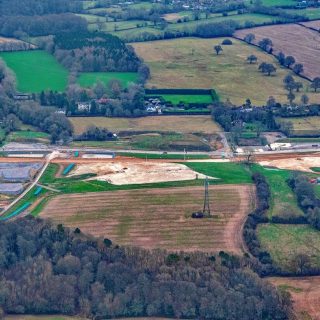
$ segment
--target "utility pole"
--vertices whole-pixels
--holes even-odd
[[[209,198],[209,182],[208,177],[206,177],[205,182],[205,194],[203,210],[203,215],[206,217],[211,217],[210,207]]]

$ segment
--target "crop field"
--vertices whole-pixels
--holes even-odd
[[[316,116],[312,117],[302,117],[304,118],[298,117],[294,118],[294,117],[286,119],[278,118],[277,121],[279,123],[291,123],[292,125],[292,130],[294,135],[320,135],[320,116]]]
[[[315,267],[320,267],[320,232],[308,225],[299,225],[267,224],[262,224],[258,226],[258,237],[261,244],[262,248],[269,252],[275,264],[284,270],[292,271],[296,271],[297,266],[296,259],[299,254],[304,254],[310,257],[310,264]]]
[[[300,23],[310,28],[317,29],[315,30],[320,30],[320,20],[316,20],[314,21],[313,21],[304,22]]]
[[[247,185],[220,185],[218,186],[210,186],[210,200],[214,217],[210,219],[203,219],[195,220],[190,217],[192,213],[202,208],[203,202],[203,187],[152,189],[110,192],[106,193],[75,194],[66,196],[58,196],[49,202],[42,212],[41,217],[50,218],[54,221],[72,227],[78,227],[84,232],[100,237],[106,237],[118,244],[140,246],[146,248],[163,248],[171,250],[184,250],[188,251],[197,250],[216,252],[222,250],[241,253],[241,230],[244,219],[251,207],[254,196],[252,187]]]
[[[66,87],[67,83],[68,71],[59,64],[52,55],[44,51],[40,51],[30,51],[10,52],[0,53],[0,58],[4,59],[9,68],[13,70],[17,78],[18,90],[22,92],[34,93],[38,93],[44,90],[64,91]]]
[[[319,307],[320,301],[320,276],[313,276],[311,277],[300,277],[286,278],[276,277],[268,278],[268,282],[269,281],[274,285],[281,291],[289,292],[293,301],[293,307],[298,319],[305,320],[309,320],[313,319],[316,320],[320,318],[320,311]]]
[[[320,36],[318,33],[311,30],[295,24],[287,24],[285,25],[279,25],[260,27],[249,29],[240,30],[235,33],[236,36],[243,38],[248,32],[255,34],[256,38],[255,43],[256,43],[263,38],[269,38],[272,40],[275,53],[282,51],[286,55],[290,55],[294,56],[297,62],[304,64],[304,74],[312,79],[320,75],[320,57],[319,53],[320,41]]]
[[[217,56],[213,51],[213,46],[221,43],[222,39],[210,39],[185,38],[181,39],[166,40],[138,43],[134,43],[133,45],[137,52],[149,66],[151,70],[151,78],[147,84],[148,87],[165,88],[211,88],[215,89],[222,100],[228,98],[235,104],[243,103],[247,96],[253,102],[257,104],[264,104],[270,95],[274,96],[278,101],[287,101],[287,92],[284,88],[283,83],[283,78],[288,74],[288,70],[280,67],[275,58],[254,47],[232,38],[233,45],[229,46],[223,46],[223,52]],[[277,72],[275,76],[268,77],[261,74],[258,70],[258,64],[248,64],[246,61],[247,57],[252,54],[257,55],[259,64],[261,61],[273,63],[277,66]],[[313,101],[320,97],[320,93],[315,95],[310,92],[309,97]],[[309,82],[302,79],[298,80],[303,82],[305,88],[309,86]],[[297,101],[299,96],[297,93]]]
[[[94,72],[89,72],[87,73],[81,73],[77,80],[79,84],[83,87],[91,87],[98,82],[102,82],[103,83],[107,86],[111,80],[118,80],[124,88],[128,86],[130,83],[134,83],[137,82],[138,78],[138,74],[133,72],[98,72],[92,73]]]
[[[212,120],[210,116],[148,116],[150,117],[134,118],[118,118],[96,117],[82,118],[84,117],[73,117],[69,118],[73,124],[76,134],[82,134],[88,127],[93,125],[106,128],[113,132],[130,131],[137,132],[142,131],[165,132],[190,133],[196,132],[198,133],[211,134],[216,133],[221,131],[221,128],[214,122]]]

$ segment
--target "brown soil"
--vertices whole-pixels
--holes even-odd
[[[207,219],[191,219],[191,213],[201,210],[203,203],[203,187],[196,187],[136,190],[65,195],[57,196],[49,202],[42,213],[42,217],[52,219],[57,223],[62,223],[73,228],[78,227],[84,232],[100,237],[110,238],[113,242],[124,245],[133,245],[148,248],[162,248],[170,250],[180,250],[191,251],[198,250],[214,252],[223,250],[240,254],[244,248],[241,237],[244,220],[252,206],[253,185],[216,185],[210,187],[210,201],[213,218]]]
[[[55,178],[61,178],[62,176],[63,171],[65,168],[65,167],[63,164],[59,164],[59,168],[55,175]]]
[[[116,160],[91,164],[82,164],[77,166],[70,176],[80,175],[93,173],[98,176],[88,180],[94,180],[107,181],[113,184],[120,185],[163,182],[172,181],[193,180],[198,178],[200,179],[204,179],[205,175],[195,172],[183,164],[157,161],[153,161],[151,162],[137,159],[136,161]]]
[[[318,157],[299,157],[290,159],[281,159],[265,161],[260,161],[259,164],[263,166],[270,166],[275,167],[281,169],[294,170],[308,172],[315,172],[309,168],[316,167],[320,167],[320,156],[316,156]]]
[[[302,22],[301,24],[305,25],[305,26],[319,30],[320,30],[320,20],[314,20],[316,21]]]
[[[320,276],[313,277],[308,277],[286,278],[270,278],[269,281],[273,284],[281,288],[281,287],[289,291],[292,297],[294,305],[294,309],[297,314],[297,319],[303,319],[302,315],[307,313],[314,320],[320,320]]]
[[[273,41],[274,53],[282,51],[286,55],[291,55],[295,57],[297,63],[302,63],[304,66],[304,74],[312,79],[320,75],[320,35],[316,32],[296,24],[287,24],[285,25],[280,25],[260,27],[253,28],[249,30],[248,29],[240,30],[235,33],[236,36],[242,38],[250,32],[254,34],[256,38],[254,43],[258,43],[263,38],[269,38]]]

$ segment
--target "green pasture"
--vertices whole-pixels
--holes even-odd
[[[34,51],[4,52],[0,53],[0,58],[2,58],[10,69],[15,73],[17,80],[17,88],[19,92],[38,93],[43,90],[64,91],[67,85],[68,71],[56,61],[55,57],[44,51],[36,50]]]
[[[117,155],[121,156],[132,157],[142,159],[161,159],[180,160],[184,160],[184,159],[188,160],[209,159],[209,156],[204,154],[190,154],[186,153],[184,156],[184,154],[166,153],[161,154],[143,153],[142,153],[121,152],[117,153]]]
[[[287,183],[287,179],[291,176],[291,171],[272,168],[265,168],[258,166],[254,166],[254,171],[257,171],[263,174],[266,178],[269,184],[271,191],[271,201],[270,208],[268,214],[270,218],[274,216],[287,217],[295,217],[304,215],[302,211],[298,206],[296,196]]]
[[[8,135],[7,140],[9,142],[28,142],[37,141],[46,142],[48,141],[50,137],[49,134],[43,132],[35,131],[21,130],[23,131],[16,131],[12,132]]]
[[[87,15],[86,19],[88,20],[90,24],[89,26],[89,30],[94,31],[100,28],[100,31],[111,33],[109,32],[115,32],[124,30],[129,29],[143,29],[143,27],[151,26],[152,25],[150,22],[142,20],[126,20],[114,22],[113,21],[103,22],[100,20],[102,22],[100,26],[98,26],[97,22],[96,24],[97,20],[95,22],[95,17],[98,18],[98,16],[92,15]]]
[[[223,15],[213,17],[208,19],[196,20],[181,23],[169,24],[167,29],[171,31],[175,31],[192,30],[197,26],[202,24],[211,23],[217,23],[223,21],[229,21],[231,20],[237,22],[242,26],[244,26],[246,22],[250,22],[257,25],[276,20],[277,18],[273,16],[255,13],[245,13],[247,14],[242,14],[226,16],[221,16]]]
[[[239,163],[223,162],[225,163],[203,162],[191,162],[189,163],[185,163],[189,168],[210,177],[218,178],[219,180],[215,181],[216,183],[233,184],[252,183],[251,173],[249,169],[244,165]]]
[[[310,257],[310,262],[312,266],[320,268],[320,232],[316,230],[308,225],[300,225],[266,224],[262,224],[258,226],[257,232],[259,240],[263,249],[269,252],[275,264],[284,270],[295,272],[297,267],[296,259],[298,255],[302,254]]]
[[[160,94],[159,96],[161,96],[165,101],[170,102],[175,105],[179,104],[180,102],[187,103],[198,103],[209,104],[213,101],[211,96],[209,95],[194,95],[184,94],[186,95],[180,94]],[[148,96],[158,96],[156,93],[155,95],[151,94]]]
[[[288,9],[286,10],[288,13],[295,14],[303,15],[307,17],[311,20],[315,20],[320,19],[320,8],[307,8],[305,9]]]
[[[109,82],[112,80],[118,80],[121,84],[123,87],[127,87],[130,83],[134,83],[138,81],[138,74],[133,72],[89,72],[85,73],[81,73],[77,81],[83,87],[91,87],[95,84],[100,81],[101,82],[108,86]]]
[[[293,0],[262,0],[263,5],[266,6],[272,7],[273,6],[293,6],[297,4],[297,1]]]

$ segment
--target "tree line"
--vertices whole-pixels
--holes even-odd
[[[254,265],[257,272],[262,276],[290,276],[303,275],[307,276],[314,275],[319,275],[320,271],[319,267],[311,265],[310,257],[304,254],[296,254],[292,263],[293,267],[293,271],[285,270],[274,264],[273,260],[269,253],[262,248],[257,235],[257,226],[262,223],[291,224],[308,224],[320,231],[320,201],[315,193],[314,186],[310,182],[310,178],[301,174],[293,174],[287,181],[288,185],[292,188],[297,198],[298,204],[306,215],[304,216],[290,216],[285,217],[279,216],[268,217],[267,212],[270,207],[271,194],[269,185],[265,176],[259,172],[255,172],[252,177],[256,187],[257,203],[255,210],[249,214],[243,229],[243,237],[250,252],[254,257],[258,259],[259,263]]]
[[[268,319],[287,320],[292,309],[289,296],[278,291],[267,282],[259,278],[250,268],[250,257],[236,257],[223,252],[213,255],[198,252],[190,253],[169,253],[160,249],[152,251],[131,247],[120,247],[114,244],[108,239],[96,239],[83,235],[80,229],[70,230],[61,225],[55,226],[48,222],[30,217],[26,217],[9,223],[0,223],[0,287],[1,315],[8,314],[55,314],[74,315],[97,319],[121,317],[140,317],[159,316],[177,318],[195,318],[219,320],[249,319]]]
[[[0,125],[6,134],[20,129],[20,124],[22,123],[32,125],[40,129],[41,130],[50,134],[52,143],[69,141],[72,135],[73,131],[72,125],[63,112],[58,114],[56,108],[43,108],[36,101],[20,102],[14,101],[13,98],[16,92],[15,85],[16,85],[14,76],[6,66],[2,60],[0,60],[0,117],[1,121]]]
[[[306,176],[302,174],[294,174],[288,181],[289,186],[291,187],[295,194],[297,198],[298,204],[305,214],[306,220],[309,224],[315,228],[315,229],[320,230],[320,199],[318,198],[313,184],[310,182],[311,178]]]

